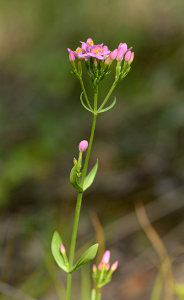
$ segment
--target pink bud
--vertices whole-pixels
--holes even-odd
[[[78,164],[77,163],[77,160],[74,156],[73,161],[74,165]]]
[[[125,61],[130,61],[132,54],[131,50],[128,50],[126,54],[125,55]]]
[[[105,64],[108,65],[111,63],[111,56],[109,54],[105,60]]]
[[[107,263],[105,269],[108,271],[110,267],[110,263]]]
[[[101,261],[98,266],[98,268],[100,271],[103,267],[103,262]]]
[[[60,250],[62,254],[65,254],[66,251],[64,246],[61,242],[60,246]]]
[[[125,54],[127,50],[127,44],[125,43],[120,43],[118,47],[118,50],[121,49],[123,50],[123,54]]]
[[[131,57],[129,61],[131,64],[133,62],[134,58],[134,52],[132,52]]]
[[[73,51],[71,49],[69,52],[69,59],[71,62],[75,61],[75,56]]]
[[[88,146],[88,142],[86,140],[82,140],[79,144],[79,151],[82,151],[83,152],[87,150]]]
[[[108,250],[106,251],[105,252],[102,259],[102,263],[108,263],[110,259],[110,251]]]
[[[118,268],[118,266],[119,263],[120,262],[116,261],[112,264],[111,269],[113,272]]]
[[[118,52],[118,50],[117,49],[113,50],[110,54],[112,60],[113,58],[113,61],[116,57]]]
[[[93,264],[93,272],[96,272],[97,270],[97,268],[95,264]]]
[[[94,64],[96,68],[98,64],[98,63],[96,59],[94,59]]]
[[[116,58],[117,61],[121,61],[123,59],[124,51],[122,48],[119,48],[118,51]]]

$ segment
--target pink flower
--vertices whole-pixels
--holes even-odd
[[[98,266],[98,269],[101,270],[102,270],[103,266],[103,262],[101,261]]]
[[[128,48],[126,43],[120,43],[118,47],[118,50],[121,49],[123,50],[123,54],[125,54],[127,50],[127,48]]]
[[[86,140],[82,140],[79,144],[79,151],[83,152],[87,150],[88,146],[88,142]]]
[[[132,63],[134,59],[134,52],[132,52],[131,57],[129,61],[129,63]]]
[[[102,259],[102,263],[107,263],[105,264],[109,263],[110,257],[110,251],[108,250],[106,251],[105,252]]]
[[[88,55],[92,57],[99,58],[97,59],[102,60],[106,58],[110,53],[110,51],[107,46],[103,46],[103,44],[97,44],[99,45],[95,45],[91,47],[90,51],[87,52]]]
[[[60,250],[62,254],[65,254],[66,251],[64,246],[61,242],[60,246]]]
[[[126,54],[125,55],[125,61],[130,61],[131,57],[132,57],[132,54],[131,50],[128,50]]]
[[[113,50],[110,54],[112,60],[113,58],[113,60],[116,59],[117,53],[118,53],[118,49]]]
[[[78,47],[77,48],[74,52],[75,56],[79,58],[89,58],[89,54],[88,56],[85,52],[84,54],[82,48]]]
[[[110,64],[112,60],[110,55],[109,54],[105,60],[105,64],[107,65],[111,65]]]
[[[119,263],[120,262],[116,261],[112,264],[111,269],[113,272],[118,268],[118,266]]]
[[[110,263],[107,263],[105,269],[108,271],[110,267]]]
[[[96,272],[97,270],[97,268],[95,264],[93,264],[93,272]]]
[[[118,51],[116,58],[117,61],[121,61],[122,60],[124,55],[124,51],[123,48],[119,48]]]

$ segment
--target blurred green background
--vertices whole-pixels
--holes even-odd
[[[134,203],[141,199],[148,208],[148,213],[160,235],[166,240],[166,246],[171,251],[184,243],[183,232],[184,151],[184,103],[183,99],[184,33],[183,4],[181,0],[169,1],[139,0],[132,1],[108,0],[94,1],[25,0],[1,1],[0,0],[0,281],[22,290],[36,299],[58,299],[57,293],[64,294],[62,286],[67,278],[58,270],[50,254],[50,242],[53,231],[57,229],[62,236],[68,250],[76,198],[76,194],[68,181],[69,173],[73,163],[73,157],[78,155],[78,142],[89,137],[92,116],[82,108],[79,98],[81,90],[78,80],[72,76],[66,48],[74,49],[89,37],[93,38],[95,42],[107,44],[111,50],[117,47],[120,42],[127,42],[129,46],[133,46],[135,57],[131,71],[114,92],[117,98],[117,104],[111,111],[99,116],[90,167],[99,158],[99,170],[93,186],[86,192],[83,203],[77,249],[90,239],[95,239],[95,220],[99,220],[105,232],[106,247],[112,249],[112,260],[120,259],[120,267],[112,282],[104,291],[104,300],[114,299],[121,300],[148,299],[155,275],[155,269],[151,260],[143,253],[150,245],[138,225],[134,213]],[[74,278],[74,299],[80,299],[79,287],[80,271]],[[113,80],[113,71],[102,85],[102,95],[104,96]],[[184,267],[180,260],[175,267],[177,276],[180,280]],[[8,295],[4,295],[0,284],[0,299],[13,299]],[[88,78],[83,78],[90,91]],[[100,224],[96,230],[99,238]]]

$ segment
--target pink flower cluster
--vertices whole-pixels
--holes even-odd
[[[125,61],[127,61],[131,63],[133,61],[134,57],[134,52],[131,51],[132,47],[128,49],[127,44],[125,43],[120,43],[117,49],[116,49],[111,52],[106,45],[102,44],[99,44],[95,45],[92,39],[88,38],[86,42],[81,42],[81,47],[76,47],[78,48],[74,51],[68,48],[69,56],[70,61],[74,61],[76,57],[80,59],[88,59],[92,57],[96,59],[103,60],[107,61],[107,63],[115,59],[120,62],[124,57]]]
[[[108,271],[110,268],[110,262],[109,264],[110,258],[110,251],[108,250],[106,251],[105,252],[101,261],[98,266],[98,270],[102,270],[102,269],[104,266],[106,271]],[[118,261],[116,261],[112,264],[111,268],[111,272],[114,272],[118,267]],[[93,265],[93,272],[95,272],[97,270],[96,265]]]

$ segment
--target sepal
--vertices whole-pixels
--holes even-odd
[[[83,189],[77,181],[78,172],[77,169],[77,165],[73,165],[75,166],[71,169],[70,176],[70,182],[74,188],[80,192],[83,192]]]

